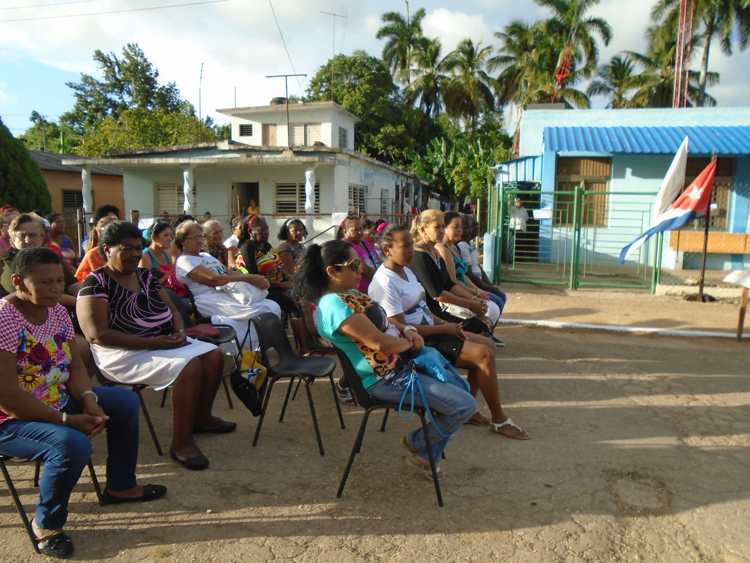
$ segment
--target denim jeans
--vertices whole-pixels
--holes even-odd
[[[507,300],[506,294],[498,290],[493,291],[488,291],[489,299],[495,303],[499,307],[501,315]]]
[[[42,460],[44,466],[39,485],[39,497],[35,514],[35,523],[42,529],[61,529],[67,520],[69,498],[74,487],[91,456],[92,444],[88,436],[68,426],[43,422],[24,421],[12,419],[0,425],[0,454],[31,460]],[[112,387],[94,388],[103,411],[110,417],[106,427],[108,454],[107,461],[107,489],[115,491],[128,490],[136,485],[135,469],[137,460],[139,435],[139,402],[136,394],[129,390]],[[80,414],[80,407],[72,398],[63,410],[69,414]]]
[[[468,419],[476,412],[476,402],[456,375],[445,371],[447,382],[443,383],[431,377],[418,375],[430,409],[437,414],[433,417],[440,430],[436,429],[432,423],[427,425],[427,429],[433,457],[436,463],[440,462],[442,454],[448,442]],[[368,394],[377,399],[398,405],[403,391],[403,387],[388,380],[383,379],[367,389]],[[419,427],[411,432],[407,438],[411,447],[415,449],[420,457],[427,461],[428,457],[423,429]],[[424,406],[418,394],[415,394],[415,406]],[[404,408],[408,408],[411,400],[407,398],[404,403]]]

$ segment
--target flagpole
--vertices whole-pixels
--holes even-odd
[[[698,301],[705,302],[704,290],[705,280],[705,276],[707,261],[707,257],[709,234],[711,210],[711,202],[714,186],[712,182],[711,191],[708,197],[708,206],[706,211],[704,232],[703,249],[702,262],[699,283]],[[712,158],[712,161],[716,161],[717,157],[715,153]]]

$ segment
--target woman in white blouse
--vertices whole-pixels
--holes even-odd
[[[504,413],[500,400],[495,365],[495,347],[493,342],[485,337],[463,331],[460,324],[446,322],[433,317],[425,301],[425,293],[416,276],[407,266],[411,261],[413,253],[412,237],[406,227],[394,225],[386,228],[381,241],[381,248],[385,261],[377,270],[368,289],[369,296],[385,310],[391,324],[403,331],[415,331],[423,337],[426,345],[436,348],[450,361],[458,367],[467,369],[472,394],[476,395],[477,390],[481,390],[491,412],[491,420],[477,412],[469,422],[481,425],[489,424],[491,430],[511,439],[528,439],[528,434]]]

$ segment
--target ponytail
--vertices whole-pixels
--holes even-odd
[[[317,303],[320,298],[328,289],[329,281],[326,268],[346,261],[349,255],[351,246],[344,241],[328,241],[322,245],[314,244],[309,245],[298,271],[294,279],[294,294],[298,298]]]

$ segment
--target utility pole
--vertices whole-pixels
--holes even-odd
[[[237,88],[235,85],[234,90],[234,108],[238,107],[237,106]]]
[[[320,13],[331,17],[332,23],[332,51],[331,74],[331,82],[330,86],[331,100],[333,101],[334,97],[333,93],[334,79],[334,68],[333,59],[336,53],[335,45],[336,31],[336,18],[341,18],[342,20],[346,20],[348,16],[332,12],[325,11],[321,11]]]
[[[200,69],[199,84],[199,98],[198,102],[199,108],[199,120],[203,121],[202,120],[202,85],[203,71],[204,63],[201,63]]]
[[[307,77],[307,74],[281,74],[279,75],[267,75],[266,78],[284,78],[285,86],[286,117],[287,131],[287,144],[288,148],[292,148],[291,130],[289,112],[288,77]]]

